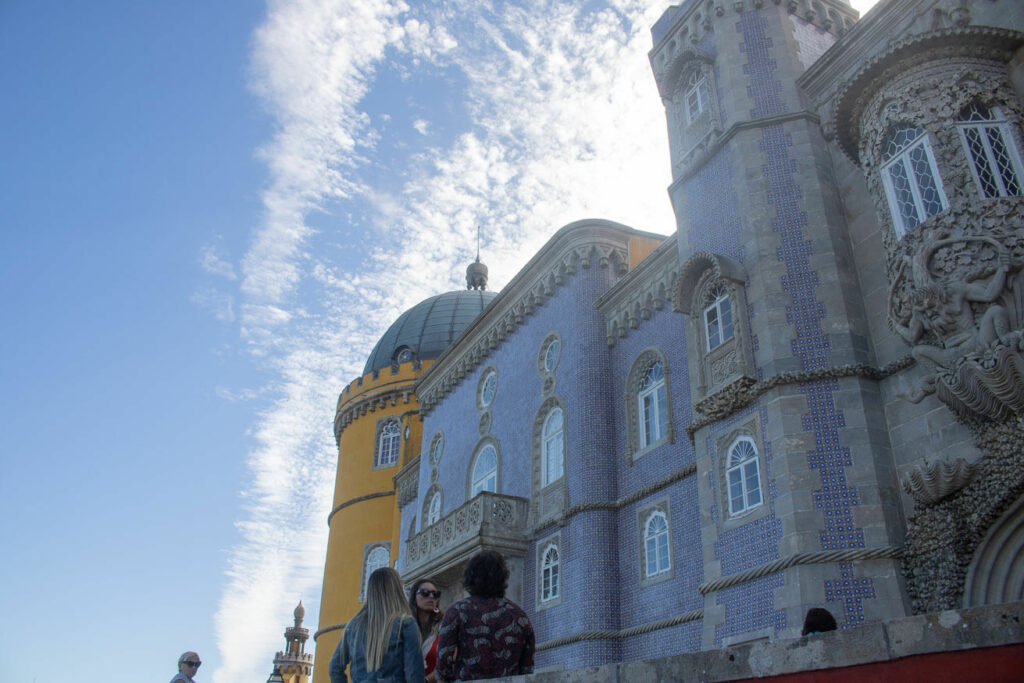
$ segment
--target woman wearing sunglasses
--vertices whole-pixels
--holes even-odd
[[[422,651],[425,662],[426,683],[436,683],[437,679],[434,670],[436,665],[437,651],[437,637],[442,614],[439,607],[441,591],[436,588],[436,584],[429,579],[420,579],[413,583],[409,598],[409,605],[416,619],[422,641]]]
[[[346,666],[353,683],[368,681],[401,681],[405,683],[424,683],[424,666],[419,632],[403,593],[400,577],[394,569],[383,567],[372,572],[367,582],[365,603],[348,624],[341,640],[329,663],[330,683],[347,683]]]
[[[198,654],[192,651],[187,651],[180,656],[178,662],[179,673],[171,680],[171,683],[194,683],[194,679],[199,667],[202,663]]]

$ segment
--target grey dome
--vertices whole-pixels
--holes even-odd
[[[364,368],[363,374],[389,366],[398,359],[400,353],[408,348],[408,359],[428,360],[438,358],[484,309],[498,293],[489,291],[473,290],[469,291],[452,291],[426,299],[405,312],[394,322],[377,343],[370,355]]]

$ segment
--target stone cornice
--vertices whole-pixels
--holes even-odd
[[[655,311],[661,311],[671,299],[674,281],[679,273],[680,266],[678,257],[676,232],[672,234],[646,258],[622,278],[593,304],[606,318],[608,346],[613,346],[618,338],[627,337],[629,329],[637,329],[645,320],[649,320]]]
[[[1024,33],[1009,29],[991,27],[970,26],[962,28],[948,28],[917,34],[891,43],[888,48],[864,63],[838,87],[833,116],[825,128],[828,134],[833,128],[838,142],[844,153],[855,163],[859,163],[859,133],[861,115],[875,91],[889,80],[888,72],[904,70],[907,63],[917,65],[940,60],[975,58],[1006,62],[1011,58],[1014,51],[1024,45]]]
[[[376,492],[353,498],[340,504],[334,508],[328,516],[327,521],[329,525],[333,516],[343,509],[351,505],[376,498],[395,495],[395,491],[390,491]]]
[[[403,507],[417,497],[419,481],[420,455],[413,458],[404,466],[399,471],[393,478],[394,487],[397,494],[397,503],[399,508]]]
[[[404,404],[408,404],[413,395],[413,384],[410,380],[393,387],[369,394],[362,398],[355,400],[350,400],[344,403],[339,402],[334,422],[334,434],[337,442],[340,446],[340,436],[346,427],[359,417],[387,407],[389,403],[392,407],[397,405],[399,400]]]
[[[581,268],[587,269],[596,264],[602,268],[612,267],[619,276],[628,272],[628,250],[630,236],[661,237],[665,236],[636,230],[614,222],[600,219],[584,219],[561,228],[496,296],[485,310],[418,380],[414,388],[422,416],[428,415],[434,406],[496,349],[521,325]]]

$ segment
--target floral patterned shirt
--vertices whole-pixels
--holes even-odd
[[[506,598],[487,598],[471,596],[453,604],[447,609],[441,624],[438,649],[437,672],[445,681],[485,679],[532,673],[534,664],[535,634],[530,620],[520,607]]]

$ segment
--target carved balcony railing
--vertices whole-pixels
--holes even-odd
[[[406,559],[402,574],[407,577],[424,574],[439,575],[482,549],[494,549],[505,554],[522,555],[528,546],[527,523],[529,504],[527,499],[488,492],[483,492],[410,539],[407,543]]]

